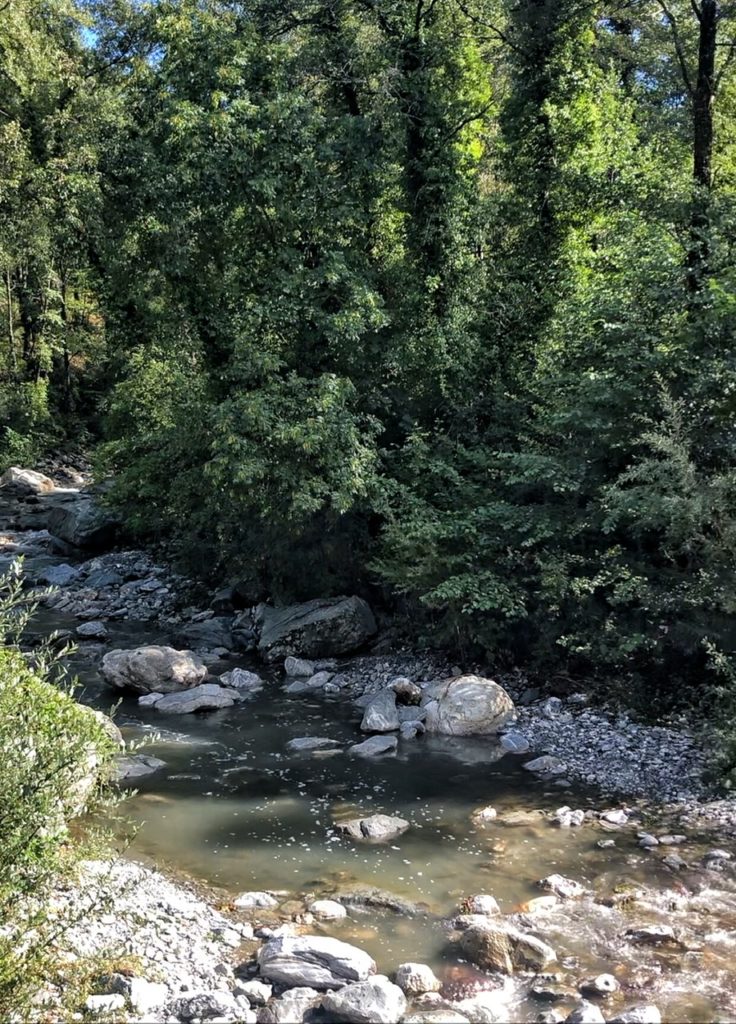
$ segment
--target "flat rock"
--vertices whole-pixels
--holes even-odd
[[[203,662],[189,651],[179,651],[167,646],[150,645],[130,650],[113,649],[104,655],[100,669],[103,678],[114,687],[142,694],[153,692],[167,694],[183,691],[201,683],[208,671]]]
[[[371,609],[365,601],[356,596],[331,599],[318,599],[282,608],[275,608],[265,605],[259,606],[256,615],[256,625],[260,632],[258,650],[267,661],[277,661],[290,655],[305,658],[332,657],[350,653],[362,646],[375,635],[377,628]]]
[[[120,781],[141,778],[154,773],[166,766],[166,762],[153,756],[144,754],[120,755],[115,760],[115,780]]]
[[[361,731],[366,732],[383,733],[397,731],[400,725],[399,716],[396,703],[396,695],[393,690],[387,688],[378,693],[366,707],[360,726]]]
[[[348,748],[348,753],[359,756],[375,756],[395,752],[398,746],[398,741],[395,735],[375,735],[360,743],[353,745]]]
[[[258,962],[261,975],[270,981],[289,987],[304,986],[320,989],[340,988],[353,982],[364,981],[376,973],[376,963],[367,953],[354,946],[330,937],[307,935],[280,937],[269,941],[258,951]]]
[[[515,716],[514,704],[504,689],[492,680],[475,675],[464,675],[431,686],[427,692],[429,700],[426,706],[426,727],[428,732],[457,736],[480,734],[498,734]]]
[[[381,975],[376,975],[368,980],[344,987],[325,996],[322,1005],[329,1018],[351,1024],[396,1024],[403,1016],[407,1006],[406,998],[403,991],[386,977]]]
[[[331,747],[339,746],[339,741],[325,737],[309,736],[311,737],[297,737],[287,742],[286,749],[290,751],[297,752],[309,751]]]
[[[214,710],[232,707],[239,699],[238,691],[226,688],[213,683],[205,683],[180,692],[170,693],[162,697],[153,705],[158,712],[169,714],[186,714],[206,710]]]

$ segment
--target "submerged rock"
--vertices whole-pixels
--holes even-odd
[[[255,621],[260,630],[258,650],[267,661],[275,661],[290,655],[307,658],[329,657],[350,653],[363,645],[376,634],[377,628],[371,609],[365,601],[355,596],[331,599],[318,599],[282,608],[260,605]]]
[[[150,755],[140,754],[118,756],[115,761],[115,781],[141,778],[152,774],[166,766],[166,762]]]
[[[339,746],[339,741],[324,737],[309,736],[311,737],[297,737],[287,742],[286,749],[290,751],[297,752],[309,751],[332,747]]]
[[[117,688],[131,690],[140,694],[155,693],[168,694],[188,689],[201,683],[207,671],[203,662],[189,651],[179,651],[167,646],[151,645],[129,650],[114,649],[105,654],[102,660],[100,671],[106,681]]]
[[[398,746],[398,739],[394,736],[375,735],[361,743],[353,745],[348,748],[348,753],[360,756],[377,756],[383,754],[394,752]]]
[[[340,988],[353,982],[364,981],[376,973],[376,962],[363,950],[336,939],[322,936],[307,935],[295,937],[283,937],[270,940],[259,950],[258,959],[260,974],[269,980],[287,987],[306,986],[318,989]]]
[[[426,693],[430,697],[427,707],[426,727],[428,732],[458,736],[498,733],[515,715],[513,702],[504,689],[492,680],[475,675],[465,675],[431,686]]]
[[[352,819],[348,821],[335,823],[338,832],[358,840],[385,841],[395,838],[403,833],[410,827],[410,823],[403,818],[381,814],[377,814],[361,819]]]
[[[325,996],[322,1005],[329,1019],[348,1022],[348,1024],[396,1024],[402,1017],[407,1007],[406,998],[403,991],[386,977],[381,975],[377,975],[368,980],[347,986]]]

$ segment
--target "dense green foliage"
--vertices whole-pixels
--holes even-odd
[[[735,296],[736,72],[733,10],[712,0],[299,0],[165,0],[109,3],[19,0],[0,29],[2,139],[0,260],[6,281],[4,404],[15,452],[42,427],[44,416],[103,432],[100,471],[115,473],[114,496],[134,532],[171,541],[191,568],[212,579],[245,580],[254,601],[362,589],[409,609],[424,635],[487,651],[493,659],[551,669],[642,678],[671,691],[673,678],[717,682],[736,646]]]
[[[28,617],[18,575],[0,577],[0,749],[3,755],[3,781],[0,815],[0,1014],[5,1020],[25,1008],[25,1001],[41,982],[53,939],[59,938],[60,924],[49,917],[47,902],[53,885],[75,866],[83,848],[77,836],[71,837],[69,822],[97,801],[100,785],[107,777],[115,745],[95,714],[74,701],[69,687],[60,686],[52,676],[52,662],[40,651],[32,669],[16,645],[17,634]]]

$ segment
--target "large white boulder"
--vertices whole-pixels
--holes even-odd
[[[10,490],[17,494],[22,496],[35,494],[48,493],[55,489],[55,484],[49,477],[32,470],[15,467],[9,467],[0,478],[0,488]]]
[[[426,730],[431,733],[459,736],[479,734],[496,734],[515,718],[514,704],[507,692],[492,680],[475,675],[465,675],[433,684],[427,691],[429,699],[426,705]]]
[[[150,645],[128,650],[114,649],[105,654],[102,660],[100,671],[106,681],[117,689],[130,690],[140,694],[155,693],[174,693],[199,685],[206,675],[207,669],[203,662],[189,651],[179,651],[167,646]]]

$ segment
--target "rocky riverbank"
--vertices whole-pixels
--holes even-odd
[[[440,923],[449,949],[456,948],[461,964],[438,977],[426,963],[399,963],[389,977],[378,973],[375,959],[358,947],[325,932],[354,912],[349,902],[332,899],[296,900],[285,893],[244,892],[222,911],[193,890],[137,863],[83,863],[79,885],[56,894],[50,909],[57,922],[76,921],[64,929],[55,978],[36,995],[33,1021],[96,1020],[185,1024],[191,1022],[279,1024],[346,1022],[356,1024],[440,1024],[491,1024],[512,1019],[522,994],[532,993],[540,1008],[539,1021],[583,1024],[607,1021],[622,1024],[658,1024],[662,1017],[656,1005],[636,997],[638,981],[631,977],[621,982],[612,972],[579,978],[544,936],[557,933],[554,916],[585,908],[588,916],[613,915],[624,941],[645,951],[659,948],[681,953],[691,941],[683,930],[662,924],[634,925],[621,900],[594,902],[590,894],[558,875],[540,880],[540,897],[511,915],[503,915],[492,895],[471,895],[462,901],[458,914]],[[90,964],[83,986],[78,982],[80,964]],[[649,894],[641,892],[634,896],[645,905]],[[76,976],[75,988],[66,982]]]

